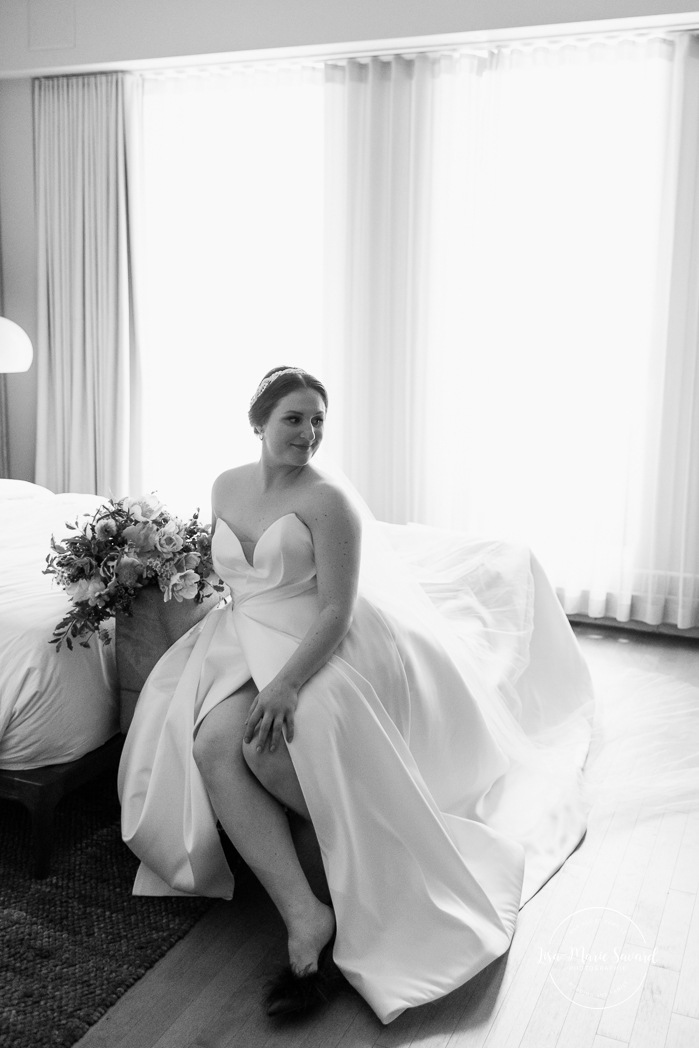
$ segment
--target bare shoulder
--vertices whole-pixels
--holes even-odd
[[[334,482],[320,473],[307,488],[303,502],[301,516],[312,531],[316,528],[350,530],[358,533],[361,529],[361,519],[358,511],[346,493]]]
[[[249,482],[253,467],[252,463],[226,470],[217,477],[213,484],[211,498],[214,509],[238,497],[245,489]]]
[[[327,601],[336,602],[348,609],[355,599],[361,554],[361,517],[348,495],[332,481],[318,477],[307,489],[302,511],[299,515],[309,529],[312,537],[319,598],[322,607]]]

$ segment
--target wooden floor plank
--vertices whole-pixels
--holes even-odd
[[[618,994],[619,974],[618,969],[622,960],[622,952],[630,931],[630,913],[634,909],[657,828],[645,820],[636,818],[625,838],[625,847],[621,856],[616,852],[617,859],[613,863],[610,853],[603,857],[603,864],[612,871],[616,868],[616,874],[612,873],[611,891],[605,900],[601,895],[598,903],[579,917],[596,924],[596,931],[589,949],[584,941],[575,944],[579,955],[585,949],[585,964],[573,996],[576,1007],[596,1011],[599,1019],[600,1011],[616,1004],[612,986]],[[649,953],[648,964],[652,960]]]
[[[674,1012],[699,1020],[699,943],[699,895],[696,896],[681,966],[674,1008]]]
[[[687,820],[686,813],[666,812],[661,818],[661,822],[654,847],[633,915],[635,931],[630,940],[638,945],[652,945],[656,940],[665,907],[667,894],[670,888]]]
[[[357,1020],[361,1012],[365,1016],[367,1026],[372,1025],[376,1038],[384,1028],[363,999],[353,990],[349,988],[332,1001],[330,1006],[307,1024],[305,1038],[301,1043],[303,1048],[335,1048],[346,1035],[353,1023]]]
[[[202,1016],[206,1017],[206,1048],[228,1048],[233,1045],[253,1046],[260,1038],[254,1038],[248,1028],[243,1036],[242,1031],[251,1022],[256,1033],[264,1021],[260,1004],[265,980],[268,976],[272,959],[278,955],[278,948],[258,935],[246,948],[244,955],[236,955],[220,968],[216,975],[179,1016],[177,1024],[164,1032],[152,1048],[190,1048],[197,1043],[202,1033]]]
[[[335,1042],[335,1048],[375,1048],[379,1034],[382,1028],[378,1020],[368,1007],[364,1007],[357,1012],[352,1021],[339,1040]],[[405,1046],[409,1045],[411,1041],[406,1041]]]
[[[583,969],[572,996],[576,1008],[597,1011],[599,1025],[600,1012],[615,1002],[610,995],[613,984],[622,960],[624,946],[629,927],[628,921],[623,912],[606,906],[588,916],[596,922],[596,928],[591,945],[584,958]]]
[[[611,1039],[626,1042],[630,1041],[637,1017],[644,985],[650,965],[647,960],[652,959],[652,951],[625,940],[621,948],[622,957],[631,959],[622,961],[615,966],[605,1006],[601,1014],[598,1029],[598,1033]],[[633,960],[638,957],[638,961]]]
[[[699,1044],[699,1019],[673,1013],[670,1019],[666,1041],[665,1048],[696,1048]]]
[[[523,1033],[518,1043],[521,1048],[555,1048],[560,1038],[571,1008],[571,1000],[561,993],[551,980],[547,979],[542,987]]]
[[[665,906],[655,944],[654,964],[679,972],[682,966],[688,934],[696,898],[695,894],[671,889],[667,892]]]
[[[565,1021],[562,1027],[557,1043],[557,1048],[569,1048],[572,1044],[576,1048],[593,1048],[598,1038],[597,1032],[600,1018],[600,1010],[574,1004],[569,1010]]]
[[[591,1044],[596,1036],[601,1010],[605,1007],[616,970],[618,956],[628,933],[628,921],[618,907],[627,903],[632,882],[630,871],[637,871],[638,838],[649,834],[649,827],[640,827],[635,819],[623,819],[608,828],[602,848],[598,852],[598,875],[590,877],[564,924],[562,938],[553,938],[551,945],[557,960],[551,967],[549,984],[542,993],[521,1042],[522,1046],[545,1044]],[[574,1030],[578,1039],[570,1042]]]
[[[671,884],[673,890],[695,894],[699,893],[699,810],[688,815],[683,837]]]
[[[645,981],[640,1001],[636,1020],[629,1042],[629,1048],[665,1048],[678,981],[678,974],[670,970],[651,966]]]
[[[556,954],[556,961],[552,965],[549,978],[559,995],[578,1009],[597,1011],[605,1004],[615,971],[615,958],[628,933],[628,921],[618,907],[628,901],[630,884],[629,870],[637,871],[638,838],[645,832],[634,819],[624,819],[608,828],[603,845],[599,851],[596,875],[589,877],[576,902],[548,944],[548,952]],[[575,1025],[575,1020],[568,1017],[568,1009],[561,1004],[550,1011],[558,1017],[557,1035],[564,1024]],[[588,1016],[585,1022],[578,1024],[588,1032],[597,1027]],[[538,1006],[538,1010],[548,1014],[550,1010]]]

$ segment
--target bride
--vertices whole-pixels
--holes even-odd
[[[289,969],[272,987],[266,1004],[269,1014],[305,1010],[325,995],[324,981],[334,963],[385,1023],[409,1007],[444,996],[508,949],[519,907],[559,867],[584,834],[585,811],[580,792],[580,771],[588,741],[589,679],[572,637],[557,625],[571,681],[557,684],[555,705],[542,703],[533,681],[518,689],[513,659],[495,647],[485,654],[461,632],[453,599],[434,609],[445,579],[437,580],[430,601],[375,523],[366,523],[344,487],[311,464],[323,438],[328,398],[322,383],[300,368],[280,367],[266,374],[251,401],[249,420],[262,445],[259,461],[222,473],[212,488],[212,539],[215,568],[230,587],[233,601],[212,611],[177,642],[158,663],[143,689],[125,745],[119,776],[124,839],[141,860],[135,893],[232,896],[233,878],[220,845],[217,821],[275,902],[288,930]],[[314,878],[306,859],[309,842],[319,858],[320,878]],[[305,830],[292,836],[290,820]]]

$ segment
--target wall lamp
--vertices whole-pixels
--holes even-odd
[[[33,357],[32,343],[28,335],[20,326],[6,318],[0,316],[0,373],[23,372],[30,368]]]

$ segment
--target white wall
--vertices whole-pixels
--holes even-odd
[[[307,46],[320,48],[423,37],[490,31],[521,27],[641,17],[699,24],[699,9],[677,0],[0,0],[0,262],[3,274],[5,314],[25,328],[34,341],[36,333],[35,230],[33,183],[31,76],[103,68],[122,68],[171,58]],[[32,480],[34,473],[36,409],[36,368],[25,375],[9,375],[11,477]]]
[[[59,71],[138,60],[258,49],[368,41],[514,27],[691,12],[697,5],[676,0],[2,0],[0,7],[0,75],[25,76],[41,70]]]

